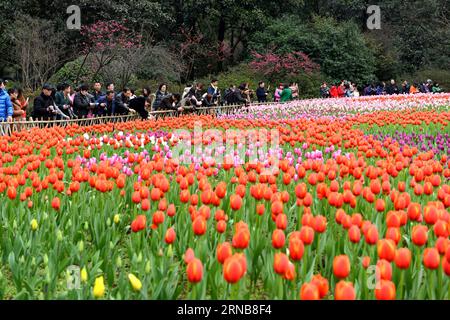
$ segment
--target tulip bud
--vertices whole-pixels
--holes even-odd
[[[22,254],[19,258],[19,263],[21,264],[25,263],[25,259],[23,255]]]
[[[17,223],[15,219],[13,222],[13,229],[17,229],[18,225],[17,227]]]
[[[84,248],[84,243],[81,239],[78,243],[78,249],[80,253],[83,252]]]
[[[114,245],[112,241],[110,241],[109,245],[111,250],[113,250],[115,246]]]
[[[50,272],[48,268],[46,268],[46,277],[45,279],[46,283],[50,284],[51,283],[51,279]]]
[[[109,228],[111,225],[111,220],[112,219],[108,218],[106,223]]]
[[[163,255],[163,251],[161,247],[158,252],[158,256],[162,257]]]
[[[88,278],[88,276],[87,271],[85,267],[83,267],[81,271],[81,280],[82,282],[86,282]]]
[[[43,259],[44,265],[47,265],[48,263],[48,255],[46,254],[44,254]]]
[[[84,223],[84,229],[87,230],[89,229],[89,225],[87,221]]]
[[[35,231],[37,230],[39,226],[37,221],[36,219],[32,219],[31,224],[30,222],[31,226],[31,228],[34,232]]]
[[[49,217],[48,216],[47,212],[44,212],[42,218],[44,220],[45,220]]]
[[[33,257],[31,263],[32,266],[35,266],[36,265],[36,261],[35,257]],[[1,275],[0,277],[1,279]]]
[[[138,255],[136,262],[137,260],[137,263],[141,263],[143,258],[142,254],[140,251]]]
[[[59,229],[57,232],[57,239],[58,241],[62,241],[63,239],[63,235],[61,231]]]
[[[167,251],[167,257],[171,258],[172,256],[173,258],[173,252],[172,245],[169,245]]]
[[[149,274],[151,270],[151,266],[150,261],[147,261],[147,262],[145,266],[145,273],[148,274]]]
[[[140,291],[142,287],[142,284],[140,280],[134,275],[130,273],[128,276],[130,282],[132,286],[135,291]]]
[[[93,294],[95,298],[100,298],[104,296],[105,291],[104,280],[103,276],[100,276],[95,279],[94,287],[93,290]]]
[[[120,215],[119,214],[115,214],[114,217],[113,221],[114,221],[115,224],[118,224],[120,221]]]
[[[119,269],[122,265],[122,261],[119,255],[116,260],[116,265]]]
[[[71,219],[68,219],[66,227],[69,228],[72,226],[72,222]]]

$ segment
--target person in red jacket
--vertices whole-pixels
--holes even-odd
[[[337,98],[338,96],[338,89],[336,85],[333,85],[330,90],[330,94],[331,98]]]

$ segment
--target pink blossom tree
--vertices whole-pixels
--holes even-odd
[[[98,21],[94,23],[81,28],[80,33],[84,40],[82,44],[83,61],[76,78],[76,83],[78,83],[81,71],[88,60],[89,56],[91,67],[94,71],[92,78],[95,79],[99,72],[113,61],[122,50],[141,47],[142,38],[141,34],[137,34],[118,21]]]
[[[253,59],[250,63],[250,67],[257,72],[262,73],[270,82],[287,78],[294,78],[303,73],[309,74],[319,69],[319,65],[315,63],[309,58],[307,54],[298,51],[285,54],[277,54],[270,50],[265,53],[252,52]]]

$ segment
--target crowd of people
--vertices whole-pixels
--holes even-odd
[[[368,84],[360,91],[357,85],[352,82],[344,80],[329,87],[327,83],[323,83],[320,89],[320,96],[323,98],[357,97],[361,96],[384,95],[406,94],[429,93],[439,93],[443,91],[438,83],[428,79],[427,81],[422,83],[414,82],[412,85],[406,80],[402,82],[401,86],[398,86],[395,80],[391,80],[387,86],[385,82],[381,82],[377,84],[375,82]]]
[[[55,87],[50,84],[44,84],[41,93],[34,100],[31,117],[40,120],[56,120],[79,119],[104,116],[136,114],[143,119],[151,118],[151,112],[170,110],[185,113],[195,112],[200,108],[207,108],[222,105],[231,105],[246,106],[253,102],[264,103],[269,102],[269,94],[274,102],[287,102],[299,98],[299,87],[297,83],[281,84],[270,95],[270,86],[266,88],[265,82],[260,81],[256,90],[250,89],[249,83],[243,83],[239,86],[231,85],[222,94],[219,88],[219,81],[213,78],[208,87],[201,83],[186,86],[182,94],[170,93],[167,83],[160,84],[156,92],[152,93],[149,87],[141,88],[140,95],[136,95],[134,90],[126,87],[116,92],[114,83],[107,83],[104,91],[101,82],[94,83],[91,89],[86,83],[75,88],[67,83],[62,83]],[[415,83],[411,85],[405,80],[399,87],[393,79],[387,86],[383,81],[376,86],[374,82],[366,86],[360,91],[355,83],[343,81],[330,87],[324,82],[320,89],[320,97],[325,98],[354,97],[376,95],[381,95],[425,93],[438,93],[443,91],[438,84],[428,80],[421,84]],[[29,99],[25,97],[22,90],[17,88],[6,89],[6,81],[0,80],[0,121],[18,121],[26,119]]]

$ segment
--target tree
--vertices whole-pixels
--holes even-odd
[[[252,53],[253,59],[250,65],[256,72],[260,72],[265,77],[272,82],[279,80],[288,78],[293,79],[297,77],[303,73],[310,74],[314,71],[318,71],[319,66],[313,62],[311,60],[307,55],[302,52],[295,52],[283,54],[276,54],[270,50],[262,54],[255,52]]]
[[[96,71],[93,74],[92,80],[95,79],[99,72],[113,61],[119,54],[122,50],[139,48],[141,45],[142,36],[132,31],[117,21],[96,21],[98,22],[82,27],[80,33],[84,40],[83,44],[84,48],[83,49],[84,57],[78,74],[75,83],[78,83],[80,73],[86,62],[90,62],[90,66]]]
[[[52,22],[23,15],[17,17],[9,34],[15,46],[15,51],[16,63],[20,70],[22,84],[27,88],[34,90],[42,86],[63,63],[64,61],[63,57],[66,49],[63,45],[64,37],[63,33],[56,31]]]
[[[273,53],[284,54],[299,51],[306,53],[314,62],[320,65],[323,73],[335,82],[346,79],[360,83],[365,83],[374,79],[375,65],[374,54],[369,47],[363,35],[355,24],[351,22],[338,23],[332,18],[315,17],[311,22],[303,22],[294,16],[289,16],[276,20],[263,31],[254,34],[249,45],[250,49],[261,53],[267,48],[273,48]]]

